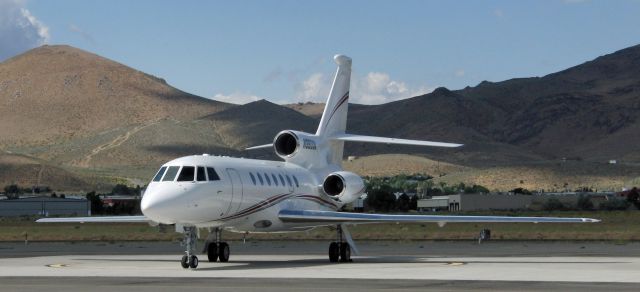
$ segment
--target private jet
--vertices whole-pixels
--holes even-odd
[[[274,161],[216,156],[206,154],[181,157],[163,164],[148,185],[141,202],[142,216],[75,217],[71,218],[42,218],[36,222],[146,222],[153,225],[174,225],[176,232],[182,233],[185,252],[181,259],[181,267],[193,269],[197,268],[196,244],[201,227],[209,230],[204,249],[210,262],[228,262],[230,254],[229,245],[221,239],[221,230],[245,233],[291,232],[304,231],[319,227],[330,227],[336,229],[336,240],[329,245],[328,254],[329,262],[350,262],[352,253],[357,255],[358,251],[348,229],[348,225],[392,222],[397,223],[416,223],[432,222],[441,225],[451,222],[546,222],[569,223],[598,222],[598,219],[584,218],[481,216],[407,215],[357,213],[341,212],[342,207],[360,198],[366,191],[365,183],[360,175],[342,169],[343,147],[345,142],[359,142],[455,148],[462,144],[412,140],[347,134],[346,129],[352,59],[343,55],[336,55],[334,59],[338,68],[316,133],[309,133],[293,130],[285,130],[278,133],[270,144],[246,148],[250,150],[272,148],[283,161]]]

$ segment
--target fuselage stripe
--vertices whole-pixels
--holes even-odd
[[[224,221],[251,214],[271,206],[280,201],[285,199],[292,194],[280,194],[282,195],[277,195],[264,200],[259,203],[247,208],[242,211],[220,219]]]
[[[334,203],[322,198],[318,196],[308,195],[281,194],[271,197],[241,211],[232,215],[219,219],[221,221],[226,221],[250,215],[268,208],[273,206],[283,201],[292,197],[297,198],[303,199],[315,202],[322,205],[329,207],[335,210],[338,206]]]

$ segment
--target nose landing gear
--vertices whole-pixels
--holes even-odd
[[[330,244],[329,249],[329,258],[330,262],[352,262],[351,255],[351,248],[349,243],[343,241],[343,231],[341,225],[337,225],[337,241]]]
[[[195,269],[198,265],[199,261],[195,253],[196,246],[197,240],[197,232],[196,227],[192,226],[183,226],[183,240],[182,245],[185,246],[186,250],[181,260],[181,266],[186,269],[187,268]]]

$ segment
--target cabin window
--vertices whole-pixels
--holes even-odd
[[[207,167],[207,172],[209,180],[210,181],[216,181],[220,180],[220,179],[214,168],[210,167]]]
[[[280,173],[279,175],[280,181],[282,186],[285,186],[285,182],[283,177]]]
[[[173,181],[175,178],[180,168],[179,166],[172,166],[168,168],[165,175],[162,180],[163,182],[166,181]]]
[[[278,182],[276,177],[275,174],[272,174],[272,178],[274,182],[275,185],[278,186]]]
[[[254,185],[256,185],[256,180],[254,175],[250,172],[249,175],[250,173],[250,177]]]
[[[268,175],[268,174],[265,173],[264,176],[266,181],[269,186],[271,185],[270,179]]]
[[[206,175],[205,172],[205,168],[200,166],[198,166],[197,169],[197,181],[207,181]]]
[[[293,187],[290,177],[287,175],[285,175],[287,181],[289,186],[292,187]]]
[[[257,173],[257,175],[261,185],[264,185],[263,179],[260,173]]]
[[[295,183],[296,187],[300,188],[299,187],[299,183],[296,177],[294,176],[296,175],[292,175],[292,177]]]
[[[154,182],[159,182],[164,174],[166,170],[166,168],[168,167],[164,166],[160,168],[160,169],[157,173],[153,179]]]
[[[177,181],[194,181],[195,169],[195,167],[191,166],[184,166],[181,171],[178,177]]]

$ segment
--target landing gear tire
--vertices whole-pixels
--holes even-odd
[[[197,268],[199,261],[197,257],[198,256],[192,255],[189,257],[189,261],[188,264],[189,268],[193,269]]]
[[[338,262],[340,255],[340,247],[338,242],[332,242],[329,247],[329,258],[330,262]]]
[[[340,261],[343,262],[350,262],[351,260],[351,250],[349,244],[346,242],[344,242],[340,244]]]
[[[207,255],[209,262],[216,262],[218,258],[218,245],[215,243],[210,243],[207,248]]]
[[[184,255],[181,260],[181,264],[182,268],[186,269],[189,268],[189,257],[186,255]]]
[[[228,262],[229,260],[230,252],[229,245],[225,242],[221,242],[218,247],[218,255],[220,262]]]

